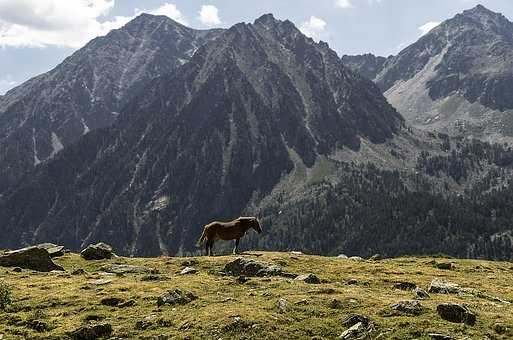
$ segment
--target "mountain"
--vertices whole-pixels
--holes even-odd
[[[387,59],[382,69],[372,78],[384,92],[390,103],[405,117],[407,121],[420,128],[470,136],[492,141],[511,141],[513,136],[513,101],[510,95],[510,90],[513,83],[513,23],[503,16],[479,5],[444,22],[395,56]],[[353,57],[353,67],[357,69],[369,58]]]
[[[164,16],[155,16],[143,14],[122,28],[111,32],[107,35],[93,40],[51,71],[30,80],[0,97],[0,194],[19,180],[22,175],[39,164],[52,158],[64,148],[76,142],[85,134],[91,131],[111,125],[116,119],[134,92],[159,75],[170,73],[189,60],[196,49],[204,43],[216,37],[223,30],[198,31],[186,27]]]
[[[319,44],[306,37],[289,21],[280,21],[267,14],[251,24],[237,24],[200,47],[188,62],[133,93],[134,100],[128,103],[115,125],[90,133],[24,178],[22,184],[7,193],[0,204],[0,219],[4,233],[0,246],[12,246],[32,243],[38,240],[53,240],[78,250],[91,241],[102,240],[112,243],[121,254],[134,255],[181,254],[193,251],[202,225],[214,219],[229,219],[261,201],[287,176],[298,169],[313,169],[324,158],[341,150],[359,150],[363,143],[383,143],[403,129],[403,119],[386,101],[377,86],[346,68],[336,53],[323,43]]]
[[[366,54],[362,55],[354,55],[356,56],[346,55],[342,56],[342,60],[345,65],[365,77],[372,80],[382,71],[384,65],[387,60],[387,58],[370,54]]]

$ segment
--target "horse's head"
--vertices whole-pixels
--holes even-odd
[[[262,234],[262,229],[260,224],[257,218],[252,218],[252,220],[251,227],[260,234],[261,232]]]

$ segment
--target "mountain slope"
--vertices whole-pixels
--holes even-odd
[[[342,56],[342,60],[345,65],[365,77],[372,80],[382,71],[387,58],[379,56],[375,56],[372,54],[366,54],[362,55],[357,55],[353,56],[347,55]]]
[[[337,55],[324,44],[317,44],[307,38],[289,21],[279,21],[266,14],[253,24],[237,24],[219,36],[216,40],[199,48],[190,61],[179,68],[175,74],[160,77],[139,93],[135,100],[125,107],[124,114],[114,126],[85,136],[78,144],[66,149],[53,161],[39,168],[1,202],[0,216],[6,236],[0,242],[4,245],[30,243],[41,239],[58,241],[77,249],[94,240],[105,240],[114,244],[121,253],[147,255],[184,253],[193,250],[201,226],[213,219],[227,219],[238,215],[252,202],[261,200],[298,164],[311,169],[320,158],[343,148],[359,150],[362,138],[373,143],[384,142],[401,129],[404,120],[385,100],[375,85],[345,68]]]
[[[52,71],[34,78],[0,97],[0,193],[13,184],[27,171],[44,161],[52,158],[65,147],[79,140],[81,136],[89,132],[112,124],[135,90],[159,75],[170,73],[189,60],[195,50],[205,42],[212,39],[219,34],[221,30],[198,31],[185,27],[164,16],[155,16],[143,14],[122,28],[111,32],[106,36],[95,39],[75,53]]]
[[[503,16],[479,5],[474,8],[466,11],[443,23],[395,56],[387,59],[381,71],[377,73],[373,79],[384,92],[390,103],[411,123],[420,128],[467,135],[492,141],[511,141],[513,136],[513,102],[510,95],[513,82],[513,23]],[[353,67],[357,69],[362,62],[362,57],[353,57]]]

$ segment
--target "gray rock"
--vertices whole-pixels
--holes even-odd
[[[408,315],[419,316],[424,310],[419,301],[413,300],[403,300],[405,301],[400,301],[394,304],[383,310],[380,314],[387,317],[389,316]]]
[[[366,316],[359,314],[348,314],[342,321],[342,325],[345,327],[350,327],[356,325],[357,323],[361,323],[366,327],[370,325],[370,319]]]
[[[281,313],[285,313],[287,310],[288,305],[288,301],[286,299],[282,298],[280,298],[277,302],[277,307],[279,312]]]
[[[450,336],[442,334],[436,333],[431,333],[427,335],[434,340],[453,340],[454,338]]]
[[[108,298],[103,298],[100,302],[102,305],[114,307],[119,305],[123,303],[124,301],[124,299],[116,297],[106,297]]]
[[[306,283],[313,284],[320,284],[321,282],[319,278],[314,274],[313,273],[309,273],[309,274],[300,275],[295,278],[296,281],[302,281]]]
[[[52,258],[57,257],[63,256],[65,252],[64,250],[64,246],[57,245],[50,243],[43,243],[38,245],[35,247],[41,248],[46,250]]]
[[[452,263],[448,262],[445,262],[441,263],[437,263],[435,264],[436,268],[444,270],[451,270],[455,267],[454,266]]]
[[[227,263],[224,268],[224,272],[230,275],[234,276],[238,276],[242,275],[250,277],[280,276],[284,276],[285,274],[279,266],[271,265],[265,263],[239,257]]]
[[[114,255],[112,247],[104,243],[100,243],[93,245],[89,245],[86,249],[82,250],[81,255],[84,259],[89,260],[96,260],[109,259],[113,257]]]
[[[379,261],[383,259],[383,258],[380,254],[376,254],[372,256],[368,259],[371,261]]]
[[[111,265],[106,265],[101,267],[100,270],[109,273],[121,274],[136,273],[152,273],[156,270],[148,267],[131,265],[121,264],[109,264]]]
[[[360,322],[352,326],[347,330],[342,333],[339,338],[341,339],[348,340],[358,339],[360,338],[367,333],[367,327],[362,323]]]
[[[341,254],[337,256],[337,258],[342,259],[348,259],[348,256],[344,254]]]
[[[437,311],[440,317],[445,320],[450,322],[457,323],[464,323],[468,325],[474,325],[477,319],[476,314],[471,311],[468,307],[459,304],[453,303],[444,303],[437,306]]]
[[[45,249],[34,246],[13,251],[5,252],[4,255],[0,256],[0,266],[5,267],[17,267],[44,272],[48,272],[56,270],[59,271],[65,271],[62,267],[53,262],[49,254]]]
[[[414,298],[419,299],[429,299],[430,297],[428,293],[424,290],[421,288],[417,287],[413,290],[414,296]]]
[[[441,280],[437,278],[433,279],[428,290],[429,293],[450,294],[458,294],[461,290],[459,286],[459,285]]]
[[[397,282],[393,284],[393,288],[396,289],[410,291],[414,290],[418,286],[414,283],[410,282]]]
[[[358,262],[362,262],[366,260],[361,257],[357,256],[353,256],[348,258],[350,259],[349,260],[357,261]]]
[[[180,273],[180,275],[184,275],[197,273],[197,269],[196,269],[192,267],[185,267]]]
[[[167,304],[170,305],[184,305],[189,303],[197,299],[197,296],[190,292],[184,292],[177,288],[173,290],[170,290],[166,293],[157,298],[157,304],[159,307]]]
[[[71,338],[78,340],[93,340],[107,337],[111,335],[113,330],[111,325],[108,323],[102,323],[98,324],[90,325],[83,326],[71,333]]]
[[[14,267],[13,270],[13,272],[19,273],[22,272],[22,268],[18,267]]]

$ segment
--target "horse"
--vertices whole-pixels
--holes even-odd
[[[213,249],[214,243],[217,238],[224,240],[235,240],[235,246],[232,254],[237,254],[240,240],[251,227],[258,233],[262,233],[262,229],[258,220],[256,217],[241,217],[229,222],[223,222],[215,221],[205,225],[201,236],[197,243],[200,247],[205,241],[206,256],[214,256]]]

